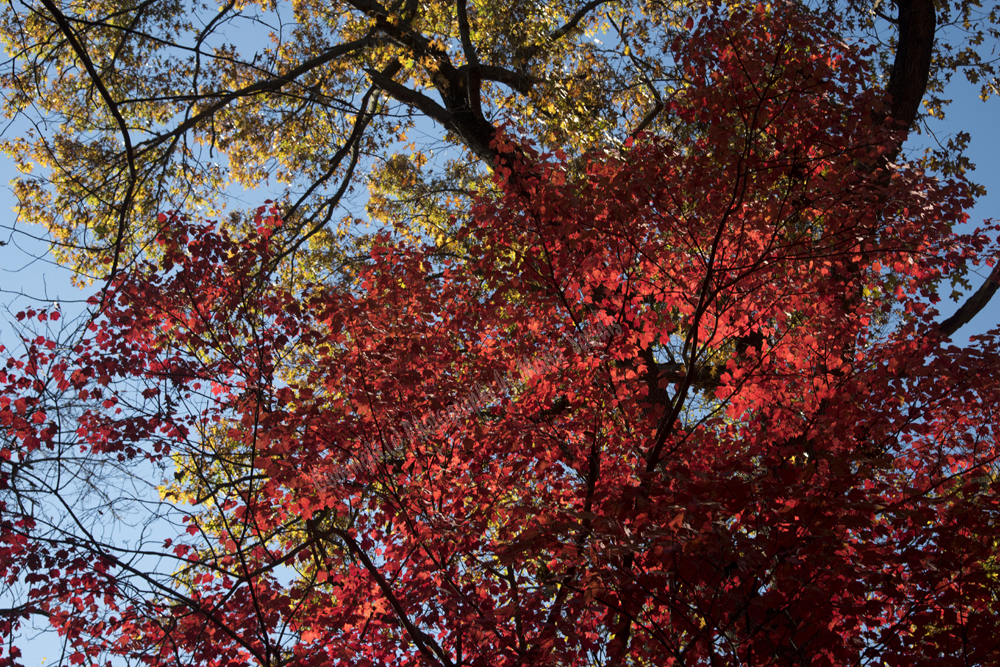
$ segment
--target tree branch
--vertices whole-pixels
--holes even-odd
[[[105,103],[119,128],[125,148],[125,154],[129,173],[124,197],[120,205],[112,265],[108,277],[109,283],[115,277],[119,264],[122,245],[127,224],[128,214],[131,205],[138,176],[135,164],[135,154],[127,124],[120,112],[118,105],[111,95],[84,47],[77,38],[67,18],[51,0],[40,0],[55,21],[78,57]]]
[[[529,75],[490,65],[480,65],[479,68],[483,79],[496,82],[501,83],[524,95],[529,94],[533,88],[537,80]],[[464,66],[458,69],[461,71]]]
[[[206,118],[211,116],[234,100],[258,93],[271,92],[279,90],[304,74],[333,60],[373,44],[375,40],[370,35],[360,39],[333,47],[319,55],[304,62],[284,74],[246,86],[238,90],[220,95],[218,100],[195,115],[187,119],[170,132],[139,144],[143,151],[151,149],[171,137],[185,133]]]
[[[546,37],[546,41],[542,43],[537,43],[528,48],[526,55],[526,59],[532,58],[544,47],[546,43],[551,43],[557,41],[569,33],[578,26],[581,21],[592,11],[605,4],[615,3],[619,0],[592,0],[585,5],[561,27],[555,30]]]
[[[331,211],[320,223],[315,225],[306,233],[302,235],[289,247],[276,256],[273,261],[274,266],[294,251],[323,228],[332,216],[332,212],[342,199],[348,188],[359,159],[361,139],[362,135],[374,116],[371,99],[375,90],[374,86],[369,89],[364,97],[361,110],[356,120],[351,135],[330,161],[330,167],[322,177],[314,182],[290,210],[286,214],[286,221],[290,221],[306,199],[339,168],[345,157],[350,153],[351,157],[340,187],[332,199],[326,201]],[[396,61],[383,71],[395,73],[402,66]]]
[[[965,302],[954,314],[939,324],[939,331],[943,336],[950,337],[960,328],[971,321],[989,302],[996,293],[1000,287],[1000,263],[998,263],[984,284],[971,296]]]
[[[467,11],[467,0],[456,0],[456,6],[460,38],[466,60],[471,67],[476,67],[480,65],[479,60],[472,43],[470,33],[471,31]]]
[[[471,110],[457,111],[447,109],[422,93],[408,88],[379,72],[369,70],[368,74],[372,82],[396,100],[414,108],[441,124],[445,128],[458,136],[469,149],[490,166],[494,163],[497,153],[489,146],[496,133],[496,128],[483,118],[475,118]]]
[[[936,19],[934,0],[898,0],[899,11],[898,18],[898,45],[886,92],[889,97],[888,116],[901,126],[909,128],[916,119],[929,79],[935,41]]]
[[[334,529],[330,532],[341,538],[349,549],[362,563],[364,567],[375,581],[383,595],[389,603],[395,614],[417,646],[423,656],[431,663],[451,667],[452,663],[446,654],[430,635],[424,632],[414,625],[397,597],[379,569],[347,531],[339,529]]]

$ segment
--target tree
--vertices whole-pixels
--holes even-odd
[[[495,160],[491,187],[482,186],[467,214],[431,201],[451,240],[445,244],[416,232],[405,201],[386,206],[386,221],[336,277],[310,280],[287,267],[310,228],[302,205],[271,203],[225,224],[192,220],[179,213],[143,214],[127,183],[110,275],[82,336],[26,335],[24,356],[11,356],[0,379],[0,421],[8,435],[0,455],[0,561],[11,598],[2,631],[12,638],[25,617],[44,616],[66,636],[75,662],[92,664],[116,656],[141,664],[324,665],[996,664],[999,650],[995,553],[998,366],[996,331],[961,349],[947,343],[965,315],[937,323],[937,287],[996,251],[993,227],[965,236],[953,232],[976,189],[957,172],[943,179],[896,160],[921,97],[907,55],[889,78],[890,97],[873,85],[868,55],[840,39],[830,15],[792,4],[707,8],[675,26],[663,61],[684,78],[632,141],[584,150],[585,141],[555,151],[494,127],[476,152]],[[107,489],[117,467],[165,475],[157,502]],[[911,54],[926,28],[915,4],[901,6],[898,54]],[[132,512],[150,529],[125,545],[107,525]],[[125,233],[149,236],[155,248],[126,261]],[[513,51],[527,48],[499,29],[476,35]],[[390,95],[394,89],[379,59],[366,67]],[[29,310],[24,321],[51,322],[57,313]],[[404,30],[376,16],[374,35]],[[343,160],[358,160],[359,144],[348,137]],[[392,48],[422,45],[405,30]]]
[[[408,217],[420,233],[449,238],[449,219],[469,205],[468,192],[489,186],[488,170],[497,156],[490,147],[499,126],[512,122],[544,150],[560,149],[575,157],[601,147],[614,147],[639,131],[674,132],[665,102],[685,86],[685,74],[669,56],[673,40],[687,40],[703,5],[654,1],[526,2],[401,2],[299,0],[289,3],[228,1],[216,8],[195,3],[98,1],[82,5],[40,0],[11,6],[3,12],[2,38],[11,57],[4,78],[6,116],[32,122],[37,129],[4,142],[5,149],[29,173],[16,185],[23,220],[41,223],[53,232],[56,254],[91,278],[104,279],[135,258],[157,234],[156,213],[168,209],[201,210],[210,216],[235,203],[225,191],[277,183],[286,219],[286,251],[297,257],[284,270],[306,281],[351,258],[354,249],[340,240],[358,217],[357,189],[367,189],[372,216]],[[853,44],[873,63],[869,79],[885,84],[885,113],[909,128],[916,125],[922,100],[931,114],[943,114],[942,85],[958,70],[982,86],[984,99],[992,93],[993,61],[974,47],[996,37],[997,13],[982,14],[976,3],[906,0],[891,17],[882,2],[819,3],[807,10],[839,22],[831,37]],[[960,137],[927,158],[946,174],[968,168]],[[422,141],[419,117],[432,120],[446,135]]]

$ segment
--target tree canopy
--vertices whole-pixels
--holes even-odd
[[[942,114],[941,86],[955,71],[990,85],[993,64],[976,50],[948,42],[959,27],[975,46],[996,39],[996,18],[971,3],[766,4],[367,2],[228,3],[218,8],[175,2],[63,4],[42,0],[5,9],[5,111],[37,125],[4,145],[28,172],[16,185],[23,216],[49,226],[60,258],[99,288],[83,324],[65,328],[56,309],[24,311],[24,351],[7,351],[0,377],[0,560],[4,665],[19,664],[18,640],[33,617],[62,634],[70,663],[285,667],[339,665],[995,665],[1000,657],[997,328],[959,348],[949,340],[996,292],[995,275],[947,320],[935,308],[942,285],[997,257],[996,225],[957,234],[980,187],[967,180],[962,138],[922,157],[906,155],[906,140],[925,114]],[[279,184],[273,202],[241,209],[234,189]],[[251,55],[226,30],[271,36]],[[426,118],[443,131],[428,140]]]
[[[619,144],[640,131],[674,134],[676,119],[662,110],[690,84],[674,58],[674,43],[688,41],[703,8],[700,4],[610,1],[529,3],[401,2],[385,5],[372,1],[227,2],[217,7],[178,1],[64,3],[44,0],[15,6],[3,13],[3,39],[10,57],[5,74],[5,113],[35,123],[35,130],[5,140],[4,147],[29,174],[16,183],[22,218],[51,229],[59,258],[100,280],[137,256],[154,239],[156,212],[171,209],[221,213],[234,189],[276,186],[289,220],[288,247],[297,249],[310,274],[309,253],[325,266],[343,249],[336,232],[352,228],[367,189],[371,214],[381,221],[402,216],[435,238],[449,231],[449,217],[468,206],[467,193],[489,186],[484,177],[496,156],[490,145],[499,127],[510,126],[545,150],[562,150],[573,156]],[[997,11],[987,13],[968,0],[935,8],[932,0],[899,2],[893,17],[880,2],[801,6],[802,10],[835,22],[829,38],[848,42],[869,61],[869,84],[883,87],[884,114],[911,128],[924,101],[930,114],[942,114],[941,86],[958,70],[991,95],[995,71],[986,47],[996,36]],[[960,137],[930,158],[946,174],[964,169]],[[420,118],[432,120],[445,136],[421,140]]]

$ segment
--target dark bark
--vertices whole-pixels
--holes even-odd
[[[950,317],[939,324],[939,332],[946,337],[951,337],[959,329],[970,321],[985,307],[1000,288],[1000,265],[993,270],[985,283]]]
[[[888,116],[901,126],[908,129],[915,121],[928,84],[935,40],[936,18],[933,0],[899,0],[898,29],[898,44],[888,86],[886,91],[889,98]]]

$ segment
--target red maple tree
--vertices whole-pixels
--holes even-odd
[[[883,113],[858,58],[829,40],[827,28],[788,5],[764,26],[752,12],[713,12],[677,53],[690,80],[669,103],[679,125],[673,139],[645,136],[618,151],[571,160],[498,139],[500,198],[484,198],[461,224],[461,251],[448,256],[385,229],[362,264],[340,282],[286,289],[270,279],[281,258],[282,225],[277,208],[260,208],[256,234],[237,239],[215,225],[164,214],[159,259],[120,275],[102,297],[88,335],[69,345],[40,335],[1,375],[0,420],[7,431],[0,470],[0,562],[8,586],[24,595],[1,629],[11,637],[24,617],[42,613],[69,641],[79,664],[119,655],[147,665],[399,665],[994,664],[1000,655],[996,549],[999,361],[995,331],[959,349],[936,319],[937,285],[996,252],[985,234],[956,235],[970,198],[962,181],[941,181],[890,160],[896,127]],[[103,534],[68,499],[82,479],[62,480],[71,459],[86,465],[173,466],[159,504],[135,501],[158,519],[156,542],[127,549]],[[62,520],[36,509],[63,502]]]

